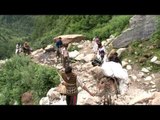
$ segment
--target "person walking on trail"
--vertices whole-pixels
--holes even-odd
[[[98,48],[97,57],[102,63],[105,55],[105,53],[106,51],[104,46],[103,46],[101,42],[99,43],[98,44]]]
[[[63,44],[62,39],[60,36],[56,42],[56,54],[57,58],[61,58],[61,48]],[[62,58],[61,61],[62,63]]]
[[[92,48],[94,53],[97,53],[98,49],[98,45],[100,42],[99,38],[97,36],[93,38],[93,48]]]
[[[91,93],[87,88],[78,77],[75,73],[72,72],[72,68],[71,66],[67,66],[65,69],[65,72],[61,73],[62,79],[63,77],[63,81],[62,84],[66,86],[66,99],[67,105],[76,105],[77,103],[78,90],[78,86],[80,86],[85,90],[92,96],[96,95],[94,94],[96,93]]]
[[[64,69],[66,66],[69,66],[69,53],[67,49],[68,48],[68,44],[63,44],[62,51],[61,50],[62,57],[62,61]]]

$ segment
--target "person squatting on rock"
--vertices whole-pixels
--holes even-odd
[[[31,49],[28,42],[25,42],[23,45],[23,50],[24,54],[26,54],[30,55],[31,53]]]
[[[78,86],[80,86],[85,90],[92,96],[96,95],[95,94],[90,92],[84,84],[83,82],[82,84],[82,82],[75,73],[72,72],[72,68],[71,66],[67,66],[65,69],[65,72],[61,73],[63,80],[62,84],[66,86],[66,99],[67,105],[76,105],[77,103],[78,90]]]

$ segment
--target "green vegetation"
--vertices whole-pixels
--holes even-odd
[[[77,47],[79,46],[75,45],[72,45],[72,43],[70,47],[69,45],[68,51],[72,51],[76,50],[79,51],[81,49]]]
[[[129,20],[132,16],[128,15],[43,15],[39,16],[17,15],[0,15],[0,59],[12,58],[4,64],[6,65],[1,66],[0,71],[0,105],[12,105],[16,103],[21,104],[20,97],[24,92],[31,91],[33,94],[34,100],[34,104],[38,104],[40,98],[44,97],[49,89],[55,86],[60,82],[59,77],[56,72],[56,69],[43,66],[33,63],[29,57],[25,56],[18,56],[14,55],[15,51],[15,47],[17,42],[23,43],[26,41],[28,41],[33,50],[46,46],[49,44],[53,44],[53,38],[60,35],[67,34],[83,34],[86,38],[91,40],[94,36],[99,36],[101,40],[108,38],[111,34],[116,36],[120,34],[122,30],[123,30],[128,26]],[[79,50],[77,46],[71,46],[68,51]]]
[[[20,96],[25,92],[28,91],[32,91],[33,93],[34,99],[34,103],[37,104],[38,104],[40,99],[45,96],[50,88],[55,87],[58,83],[59,85],[59,77],[56,71],[56,69],[52,68],[44,67],[46,66],[41,66],[32,62],[30,58],[27,56],[13,56],[11,60],[7,61],[3,68],[0,72],[0,104],[3,105],[12,105],[16,102],[19,104],[21,104],[20,100]]]
[[[52,38],[59,35],[68,34],[83,34],[86,38],[91,40],[93,37],[98,36],[103,40],[107,38],[112,34],[116,36],[120,34],[122,30],[123,30],[128,26],[129,20],[131,17],[131,15],[117,15],[113,16],[109,15],[58,15],[50,16],[37,16],[36,20],[35,28],[32,35],[32,38],[37,40],[34,43],[36,48],[38,48],[42,47],[42,45],[51,43],[53,42]]]
[[[14,54],[15,48],[15,46],[17,42],[24,43],[24,41],[28,41],[32,48],[34,49],[43,48],[41,47],[46,46],[49,44],[53,44],[53,38],[59,35],[68,34],[83,34],[86,38],[91,40],[93,37],[98,36],[103,40],[109,37],[111,34],[116,36],[120,34],[122,30],[124,30],[127,26],[131,17],[131,15],[44,15],[39,16],[17,15],[1,15],[0,18],[0,28],[1,26],[0,33],[0,59],[10,58]],[[5,54],[4,51],[8,51]]]
[[[160,69],[160,65],[154,64],[156,63],[151,63],[150,60],[155,56],[157,56],[159,61],[160,61],[160,17],[158,17],[158,26],[157,30],[152,36],[150,39],[143,41],[136,41],[129,45],[128,50],[122,55],[122,59],[125,58],[132,60],[133,64],[135,64],[135,63],[141,67],[151,67],[151,71],[154,72],[158,72]]]

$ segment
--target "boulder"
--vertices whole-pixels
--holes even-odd
[[[60,36],[62,38],[62,42],[66,44],[72,43],[75,42],[80,42],[80,41],[85,39],[85,37],[83,35],[79,34],[71,34],[69,35],[63,35],[55,37],[54,40],[58,39]]]
[[[22,105],[32,105],[33,103],[33,96],[31,92],[26,92],[22,94],[21,99]]]
[[[70,58],[74,58],[78,56],[79,54],[80,53],[76,50],[75,50],[71,52],[69,52],[69,56]]]
[[[79,60],[83,60],[84,56],[84,54],[80,54],[74,59]]]
[[[95,54],[87,54],[84,58],[84,59],[86,62],[90,62],[94,57],[95,59]]]
[[[155,62],[156,61],[158,57],[156,56],[154,56],[151,60],[151,62]]]
[[[49,105],[50,101],[49,103],[49,98],[48,97],[44,97],[40,100],[39,104],[42,105]]]
[[[120,57],[123,52],[126,51],[127,48],[121,48],[116,51],[117,52],[119,57]]]

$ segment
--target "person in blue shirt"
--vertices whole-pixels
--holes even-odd
[[[62,44],[63,44],[62,39],[60,36],[56,42],[56,46],[57,48],[61,48]]]
[[[56,42],[56,50],[57,62],[59,58],[61,58],[61,62],[62,62],[61,53],[61,48],[63,44],[62,39],[60,36]]]

